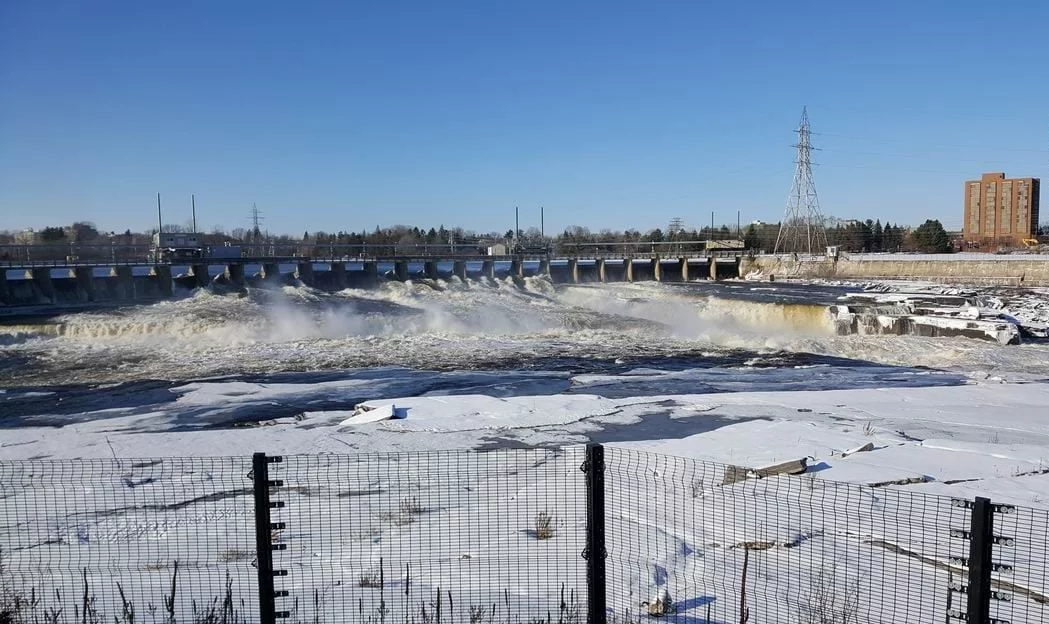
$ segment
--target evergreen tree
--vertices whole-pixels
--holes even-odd
[[[759,247],[759,243],[758,234],[756,226],[752,223],[746,228],[744,236],[744,247],[747,249],[755,249]]]
[[[60,227],[51,227],[49,226],[40,231],[39,236],[40,240],[44,242],[63,242],[66,238],[64,229]]]
[[[927,220],[912,233],[912,237],[918,250],[927,253],[946,253],[951,251],[951,245],[949,236],[941,224],[938,220]]]

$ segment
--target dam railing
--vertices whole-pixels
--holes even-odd
[[[280,456],[0,461],[0,622],[42,622],[389,622],[494,624],[640,622],[658,618],[674,622],[1048,622],[1049,511],[907,491],[905,486],[846,484],[821,479],[801,461],[763,468],[728,465],[619,447],[594,444],[567,448]]]

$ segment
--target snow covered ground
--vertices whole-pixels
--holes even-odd
[[[1037,527],[1048,515],[1027,508],[1049,508],[1049,385],[977,383],[949,387],[677,395],[612,399],[594,395],[414,397],[389,401],[407,414],[405,418],[344,427],[347,411],[317,412],[234,430],[164,432],[171,418],[161,413],[87,421],[60,428],[28,427],[4,431],[3,459],[94,457],[88,476],[61,478],[40,482],[49,464],[0,463],[7,521],[0,533],[11,569],[31,569],[40,560],[104,569],[109,561],[124,562],[113,574],[155,601],[176,557],[198,587],[219,587],[232,565],[237,595],[250,597],[251,522],[247,455],[256,450],[291,456],[276,469],[286,485],[282,562],[290,571],[285,587],[300,598],[300,617],[318,611],[326,618],[362,607],[373,616],[380,597],[370,581],[382,569],[391,614],[415,610],[454,587],[453,601],[529,614],[559,608],[562,586],[582,599],[583,489],[581,443],[590,439],[609,441],[608,462],[611,604],[618,615],[638,615],[665,590],[681,616],[702,622],[709,606],[713,621],[733,621],[746,550],[752,610],[760,621],[795,621],[813,588],[824,582],[855,594],[868,621],[932,621],[946,608],[946,586],[963,573],[949,558],[965,555],[965,545],[950,537],[950,529],[967,528],[967,514],[948,499],[986,495],[1021,508],[1011,560],[1016,567],[1010,621],[1044,622],[1046,536]],[[806,457],[806,474],[725,484],[725,464],[754,468]],[[533,537],[538,513],[551,513],[555,529],[549,541]],[[208,502],[163,512],[148,506],[160,496],[170,502],[174,499]],[[241,456],[204,471],[183,457]],[[538,448],[490,453],[447,451],[495,446]],[[55,576],[66,593],[75,592],[77,577]],[[244,383],[235,390],[241,396],[267,391]],[[64,492],[73,494],[72,510],[55,505]],[[412,451],[406,455],[347,455]],[[217,494],[241,491],[225,501]],[[200,388],[185,395],[202,399]]]
[[[341,361],[342,350],[374,354],[382,366],[399,350],[418,363],[449,356],[472,367],[494,351],[505,357],[635,353],[670,358],[711,351],[712,367],[595,366],[582,373],[537,369],[425,371],[383,367],[314,379],[249,377],[94,389],[7,388],[0,405],[20,405],[17,424],[0,430],[0,545],[15,580],[50,597],[57,587],[70,614],[82,591],[80,570],[87,569],[105,614],[121,612],[117,580],[146,614],[150,602],[160,609],[173,575],[185,583],[176,601],[180,613],[192,612],[191,597],[221,596],[228,571],[232,598],[249,622],[255,609],[250,453],[286,456],[274,469],[286,507],[274,513],[287,526],[272,537],[288,548],[275,554],[296,621],[383,621],[434,613],[438,589],[445,621],[579,621],[584,592],[582,443],[602,442],[607,454],[609,604],[618,618],[643,619],[657,601],[681,622],[737,622],[745,564],[751,622],[798,622],[810,611],[856,611],[858,622],[942,621],[950,584],[965,577],[952,557],[967,556],[967,543],[950,532],[968,527],[968,511],[951,500],[985,496],[1016,509],[1000,518],[997,533],[1014,539],[995,554],[1014,568],[995,582],[1014,599],[993,611],[1010,622],[1048,622],[1049,428],[1049,350],[1041,344],[1006,346],[963,338],[834,336],[813,306],[707,298],[698,304],[668,287],[574,288],[557,295],[496,291],[476,305],[467,294],[400,290],[370,296],[407,308],[424,299],[426,312],[402,312],[414,329],[405,332],[390,315],[352,320],[326,315],[318,328],[294,314],[275,339],[266,319],[236,324],[255,304],[238,300],[209,326],[207,300],[158,307],[130,319],[71,319],[51,344],[18,335],[9,351],[57,372],[74,353],[83,379],[138,379],[135,367],[155,346],[158,356],[142,365],[151,376],[184,359],[193,367],[213,357],[225,367],[249,355],[255,364]],[[804,459],[805,473],[735,481],[728,466],[754,469]],[[400,418],[357,424],[352,397],[372,410],[390,407]],[[171,329],[168,313],[180,305],[201,316]],[[496,322],[472,332],[469,320],[484,314],[483,305],[494,306]],[[540,515],[549,513],[551,534],[539,540]],[[278,415],[242,423],[248,412]],[[601,311],[600,325],[587,325],[593,311]],[[791,359],[816,352],[824,359]]]
[[[872,484],[896,479],[922,481],[922,488],[948,493],[954,486],[968,494],[980,491],[980,480],[1011,478],[1030,487],[1025,494],[982,491],[1002,502],[1049,506],[1049,384],[1008,384],[983,381],[960,386],[820,391],[755,392],[610,398],[587,394],[494,397],[487,395],[436,395],[367,402],[372,405],[393,404],[406,411],[408,417],[355,426],[339,426],[352,411],[305,411],[298,416],[232,429],[186,431],[178,428],[178,407],[128,417],[115,413],[62,427],[24,427],[4,430],[0,456],[4,460],[249,455],[257,450],[280,455],[517,447],[560,447],[595,440],[705,460],[754,466],[807,457],[818,478]],[[243,402],[255,395],[272,396],[275,388],[251,383],[224,384],[220,388]],[[184,392],[181,400],[215,402],[215,389],[203,382]],[[842,452],[873,442],[875,450],[840,458]],[[576,380],[584,388],[611,379],[587,376]]]

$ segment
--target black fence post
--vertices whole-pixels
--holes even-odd
[[[265,453],[254,453],[252,468],[254,495],[258,589],[259,607],[260,613],[259,618],[260,624],[275,624],[275,601],[273,575],[273,558],[271,548],[271,533],[268,459]]]
[[[258,589],[259,596],[260,624],[275,624],[278,618],[288,618],[289,612],[276,610],[275,598],[287,596],[287,591],[275,591],[274,577],[287,575],[285,570],[274,570],[272,551],[285,549],[286,544],[274,544],[273,532],[286,528],[283,522],[271,523],[271,508],[284,507],[283,502],[271,500],[270,488],[282,486],[282,482],[270,480],[268,467],[270,463],[282,462],[282,458],[278,456],[268,456],[264,453],[254,453],[253,458],[253,467],[252,471],[254,498]]]
[[[607,556],[605,536],[605,508],[604,449],[600,444],[591,443],[586,446],[585,459],[582,469],[586,474],[586,544],[583,556],[587,563],[587,585],[588,605],[587,620],[588,624],[605,624],[607,615],[606,578],[605,560]]]
[[[992,559],[994,538],[993,525],[993,507],[989,498],[977,497],[972,508],[970,533],[969,572],[967,595],[967,604],[968,622],[976,624],[989,624],[990,616]]]

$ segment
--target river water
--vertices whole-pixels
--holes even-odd
[[[179,407],[180,427],[225,427],[237,422],[292,416],[307,409],[349,409],[362,400],[430,394],[489,394],[497,396],[583,392],[613,397],[734,391],[898,387],[965,383],[968,379],[1049,377],[1049,346],[1035,344],[1008,347],[976,339],[877,335],[838,336],[826,308],[851,289],[837,286],[750,282],[555,286],[543,278],[527,278],[522,286],[511,282],[387,282],[377,289],[326,293],[302,287],[250,290],[246,296],[223,295],[201,290],[159,303],[80,313],[0,326],[0,427],[65,423],[120,414],[145,413],[179,399],[187,385],[204,380],[227,390]],[[268,397],[237,401],[236,384],[281,388]],[[599,384],[579,382],[596,374],[607,381]]]

